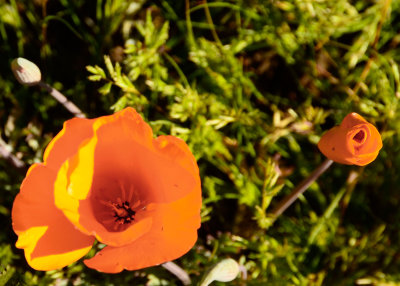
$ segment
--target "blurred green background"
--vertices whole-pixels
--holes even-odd
[[[195,286],[209,267],[223,258],[230,257],[242,264],[248,277],[242,274],[228,285],[400,285],[400,192],[398,171],[400,166],[399,114],[400,82],[400,1],[336,0],[275,1],[269,0],[192,1],[66,0],[0,0],[0,143],[28,165],[42,160],[44,148],[71,115],[42,89],[19,85],[9,68],[15,57],[24,57],[34,62],[41,68],[43,80],[61,91],[90,117],[97,117],[131,106],[139,111],[157,134],[172,134],[185,140],[195,155],[201,171],[203,191],[202,225],[197,243],[189,253],[176,261],[191,277]],[[86,268],[81,261],[58,271],[36,272],[28,266],[21,250],[15,248],[16,237],[11,228],[11,206],[26,172],[0,159],[0,285],[182,285],[177,278],[161,267],[110,275]],[[384,146],[377,159],[366,167],[334,165],[272,225],[268,212],[305,177],[325,159],[315,146],[323,132],[338,124],[350,112],[358,112],[381,131]]]

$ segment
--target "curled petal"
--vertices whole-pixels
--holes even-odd
[[[21,186],[21,190],[14,202],[12,211],[13,229],[19,237],[15,247],[24,249],[26,258],[29,265],[33,268],[39,270],[50,270],[63,267],[79,259],[89,251],[94,241],[93,237],[88,236],[83,234],[74,227],[65,217],[62,212],[54,206],[53,185],[56,175],[54,171],[41,164],[35,164],[30,168],[26,177]]]
[[[356,113],[351,113],[345,117],[340,126],[334,127],[324,134],[318,144],[318,146],[321,152],[330,159],[336,162],[344,164],[353,164],[363,166],[375,160],[382,146],[382,142],[381,137],[377,129],[363,118]]]
[[[353,127],[354,126],[361,124],[368,123],[362,116],[354,112],[347,115],[346,116],[342,121],[340,125],[342,128],[349,129]]]

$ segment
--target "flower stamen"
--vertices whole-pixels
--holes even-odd
[[[110,230],[115,231],[121,231],[125,229],[131,225],[135,220],[135,216],[138,210],[138,208],[141,204],[140,200],[134,202],[126,200],[125,195],[132,197],[131,193],[121,192],[121,196],[118,197],[112,200],[108,200],[104,199],[96,198],[96,201],[105,207],[98,210],[97,213],[100,217],[100,220],[103,225]]]
[[[120,224],[125,224],[130,223],[134,220],[134,216],[136,213],[130,206],[130,202],[125,201],[124,203],[120,204],[112,204],[112,207],[114,211],[114,215],[115,221],[119,223]],[[122,200],[119,197],[118,200]]]

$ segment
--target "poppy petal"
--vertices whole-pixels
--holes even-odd
[[[159,136],[154,140],[154,144],[158,151],[165,156],[168,156],[174,163],[178,163],[191,173],[196,180],[200,181],[198,165],[197,166],[196,160],[186,143],[182,139],[172,136],[166,135],[168,136]]]
[[[55,169],[56,169],[68,158],[76,152],[79,146],[84,140],[89,138],[93,135],[93,131],[92,127],[94,119],[73,118],[69,120],[64,123],[63,128],[52,140],[48,145],[44,153],[43,159],[46,165]]]
[[[14,202],[12,210],[13,229],[19,237],[15,247],[24,249],[26,258],[29,265],[33,268],[39,270],[50,270],[63,267],[79,259],[87,253],[91,248],[95,238],[83,234],[74,227],[58,208],[54,207],[53,185],[56,175],[52,169],[42,164],[35,164],[29,169],[26,177],[21,186],[21,189]]]
[[[351,128],[356,125],[367,123],[368,123],[362,116],[354,112],[352,112],[345,116],[340,125],[342,127],[347,129]]]
[[[115,247],[107,246],[99,252],[92,258],[84,261],[87,266],[102,272],[115,273],[125,270],[134,270],[152,266],[176,259],[183,255],[192,248],[197,239],[197,230],[200,225],[200,217],[199,213],[201,202],[195,190],[194,191],[184,198],[169,204],[161,204],[156,206],[158,212],[157,216],[154,220],[158,223],[153,224],[152,230],[130,244],[122,247]]]
[[[90,232],[79,224],[79,200],[85,199],[88,195],[91,187],[93,175],[93,163],[94,165],[93,155],[97,140],[97,136],[94,136],[82,144],[82,145],[76,155],[64,162],[59,169],[54,185],[54,190],[55,206],[64,212],[65,216],[81,231],[90,235]]]
[[[349,149],[348,149],[346,137],[347,133],[345,129],[343,129],[338,126],[336,126],[325,133],[321,138],[318,144],[318,147],[323,154],[330,159],[336,162],[343,164],[350,164],[349,159],[353,156]]]

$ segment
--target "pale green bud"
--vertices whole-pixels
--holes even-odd
[[[240,271],[239,264],[234,260],[230,258],[226,259],[224,259],[219,262],[212,267],[205,276],[205,277],[200,285],[201,286],[207,286],[213,282],[214,281],[225,282],[229,282],[235,279],[238,275]]]
[[[11,64],[11,68],[18,82],[24,85],[30,86],[37,85],[41,80],[41,74],[40,70],[37,65],[30,61],[26,59],[22,58],[17,58],[13,60]]]

